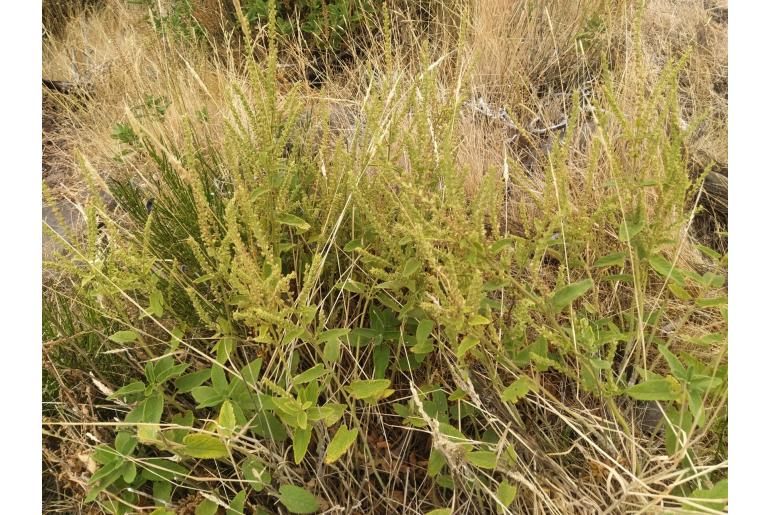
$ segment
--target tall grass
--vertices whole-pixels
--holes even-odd
[[[93,190],[84,208],[88,230],[48,265],[60,278],[45,291],[46,336],[67,350],[49,361],[72,369],[94,367],[93,384],[104,405],[82,420],[101,429],[83,460],[93,472],[80,484],[82,500],[114,514],[154,509],[161,514],[194,504],[197,513],[274,511],[296,512],[581,513],[669,510],[719,512],[726,503],[726,258],[690,237],[707,170],[693,173],[688,145],[699,124],[681,124],[680,79],[689,57],[672,56],[664,67],[651,69],[639,44],[624,48],[630,75],[611,59],[598,34],[593,59],[583,50],[565,57],[565,44],[554,37],[556,59],[510,90],[478,87],[492,63],[479,62],[479,51],[499,44],[473,23],[486,15],[458,2],[458,27],[434,29],[444,37],[433,47],[413,35],[400,10],[389,9],[369,28],[383,41],[319,93],[285,81],[275,15],[269,16],[263,52],[247,52],[243,67],[198,54],[165,35],[161,55],[170,68],[157,74],[161,83],[142,82],[121,95],[135,99],[118,115],[110,105],[87,107],[82,119],[109,111],[121,124],[110,147],[115,171],[103,179],[82,159]],[[529,82],[557,89],[565,127],[546,131],[545,113],[528,125],[523,105],[509,106],[516,133],[469,108],[480,94],[503,104]],[[596,2],[569,30],[640,21],[643,11],[614,12]],[[554,28],[556,4],[524,11]],[[46,422],[52,437],[79,423],[56,415]],[[544,30],[545,25],[522,21],[521,30]],[[64,393],[73,387],[63,376],[58,382]]]

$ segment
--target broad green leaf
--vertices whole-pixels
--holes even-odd
[[[684,367],[677,357],[665,346],[659,343],[658,348],[659,352],[662,354],[669,366],[673,375],[681,380],[683,380],[686,376],[686,371]]]
[[[299,374],[294,378],[292,382],[296,385],[307,383],[316,379],[328,373],[330,370],[325,369],[323,364],[318,364],[313,367]]]
[[[244,381],[248,384],[252,385],[257,383],[259,376],[262,364],[262,358],[257,358],[244,367],[241,371],[241,375]]]
[[[462,341],[458,347],[456,354],[458,358],[462,358],[465,354],[480,343],[480,339],[474,336],[469,335],[464,337]]]
[[[137,472],[136,466],[134,462],[130,461],[126,461],[123,465],[121,474],[124,481],[129,484],[133,483],[134,479],[136,478]]]
[[[287,213],[276,216],[276,220],[281,224],[297,228],[300,231],[306,231],[311,227],[310,224],[298,216]]]
[[[236,425],[236,419],[232,403],[228,400],[225,400],[221,406],[218,421],[222,434],[228,436],[232,435]]]
[[[219,364],[215,363],[211,370],[211,375],[212,385],[215,390],[221,394],[225,395],[229,386],[224,367]]]
[[[219,405],[225,398],[223,395],[212,387],[208,386],[200,386],[192,389],[191,392],[193,397],[198,404],[197,407],[200,408],[210,407]]]
[[[595,262],[594,267],[597,268],[603,268],[605,267],[622,265],[625,263],[627,256],[627,252],[619,252],[604,256],[600,258]]]
[[[432,320],[428,319],[424,319],[419,322],[416,332],[416,339],[417,345],[425,345],[430,334],[434,328],[435,324]]]
[[[227,515],[241,515],[244,513],[245,505],[247,494],[245,490],[239,491],[230,503],[226,511]]]
[[[515,499],[518,490],[517,486],[513,485],[506,480],[502,480],[498,486],[496,494],[497,499],[506,509],[510,506]],[[502,512],[502,510],[498,509],[498,512]]]
[[[643,228],[643,223],[635,223],[627,221],[623,221],[620,225],[619,230],[619,239],[625,242],[629,241],[635,237]]]
[[[446,463],[446,458],[443,452],[432,446],[429,457],[427,469],[427,472],[430,477],[434,477],[439,474]]]
[[[328,464],[332,463],[341,457],[356,440],[358,433],[358,429],[356,428],[349,430],[346,425],[343,424],[338,430],[332,439],[327,449],[327,453],[324,461]]]
[[[325,342],[323,350],[323,355],[324,359],[332,363],[336,362],[340,359],[341,353],[341,346],[340,342],[338,338],[331,338]]]
[[[539,386],[528,377],[523,376],[518,378],[501,393],[501,398],[503,401],[515,403],[522,399],[525,395],[531,391],[537,392],[539,390]]]
[[[214,502],[208,499],[204,499],[195,509],[195,515],[215,515],[218,510],[218,505]]]
[[[149,481],[173,481],[178,482],[190,473],[188,469],[182,465],[163,458],[144,458],[140,463],[143,469],[143,477]]]
[[[424,515],[452,515],[452,509],[450,508],[440,508],[429,511]]]
[[[165,481],[153,481],[153,487],[152,494],[156,501],[156,505],[160,503],[157,501],[164,501],[170,505],[172,501],[172,492],[173,486],[171,482]]]
[[[361,283],[349,278],[339,287],[343,290],[349,291],[355,293],[362,294],[366,292],[366,286],[362,283]]]
[[[683,300],[690,300],[693,298],[690,294],[685,288],[674,282],[668,282],[667,287],[678,299]]]
[[[561,288],[554,293],[551,298],[551,304],[558,313],[570,305],[575,300],[587,292],[592,289],[594,282],[590,279],[587,279],[570,284]]]
[[[156,376],[155,380],[157,384],[161,384],[165,382],[169,379],[176,377],[180,375],[188,368],[189,364],[185,363],[179,363],[181,364],[174,365],[167,369],[165,369],[159,373],[156,368]]]
[[[352,383],[346,388],[355,399],[368,399],[380,396],[385,393],[391,383],[391,381],[387,379],[376,379],[372,380],[359,380]]]
[[[352,240],[345,244],[346,245],[342,248],[346,252],[351,252],[359,248],[362,248],[363,246],[361,239],[354,239],[356,240]]]
[[[497,254],[505,248],[510,246],[513,244],[513,240],[508,238],[504,238],[497,241],[490,246],[490,249],[493,254]]]
[[[235,345],[235,338],[227,336],[221,338],[213,348],[216,355],[216,362],[220,365],[225,364],[230,358],[233,354]]]
[[[668,401],[678,399],[681,395],[682,390],[681,385],[672,377],[666,378],[653,379],[634,385],[626,390],[626,394],[632,398],[639,400],[654,401]]]
[[[497,458],[496,453],[489,451],[474,451],[466,454],[466,458],[468,462],[477,467],[485,469],[495,469],[497,462]]]
[[[684,277],[681,271],[673,266],[667,259],[660,255],[650,256],[648,261],[653,270],[658,273],[661,277],[670,279],[680,286],[684,286]]]
[[[307,451],[310,441],[312,433],[312,427],[306,427],[304,428],[300,428],[294,429],[292,441],[293,443],[293,455],[295,464],[300,464],[302,461]]]
[[[127,330],[119,331],[110,336],[109,339],[114,342],[122,344],[134,342],[138,339],[138,335],[135,331]]]
[[[415,258],[408,258],[404,265],[403,273],[403,277],[407,278],[414,274],[418,270],[422,267],[421,262]]]
[[[704,308],[711,307],[715,307],[729,304],[726,296],[722,296],[724,297],[711,298],[697,299],[695,302],[696,306]]]
[[[317,340],[320,342],[327,342],[333,340],[335,340],[347,335],[351,330],[347,328],[336,328],[325,331],[317,336]]]
[[[188,393],[205,382],[210,379],[211,373],[211,368],[206,368],[201,370],[183,375],[175,380],[175,385],[178,393]]]
[[[110,396],[111,399],[118,398],[124,398],[128,396],[137,394],[145,392],[146,387],[144,383],[140,381],[136,381],[119,389]]]
[[[724,479],[716,483],[711,489],[700,489],[693,491],[689,498],[692,500],[697,500],[697,504],[708,509],[720,511],[724,510],[728,497],[728,479]]]
[[[471,326],[483,325],[487,325],[492,322],[488,318],[483,316],[479,314],[473,314],[469,319],[468,324]]]
[[[136,437],[125,431],[122,431],[117,433],[115,440],[115,448],[120,454],[125,455],[131,455],[136,447],[137,443]]]
[[[164,312],[163,305],[163,294],[158,290],[156,290],[152,292],[149,299],[150,303],[150,310],[154,316],[158,317],[162,317]]]
[[[141,418],[142,422],[156,424],[161,421],[164,404],[164,396],[159,392],[154,392],[151,396],[147,397],[143,403],[142,416]]]
[[[286,508],[290,513],[299,514],[311,514],[317,512],[320,507],[318,501],[312,493],[300,487],[288,484],[280,485],[279,492],[279,500]]]
[[[207,434],[197,433],[187,435],[183,441],[184,446],[182,451],[185,455],[196,458],[211,459],[225,458],[228,454],[226,447],[218,438]]]

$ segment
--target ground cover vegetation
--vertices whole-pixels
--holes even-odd
[[[727,499],[727,314],[726,5],[701,1],[536,1],[181,0],[137,2],[106,0],[45,11],[43,77],[63,87],[45,89],[43,329],[43,509],[52,512],[137,513],[721,513]]]

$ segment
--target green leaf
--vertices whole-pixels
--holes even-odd
[[[323,332],[317,336],[318,342],[326,342],[338,339],[350,333],[350,329],[346,328],[335,328]]]
[[[115,392],[109,397],[110,399],[119,398],[124,398],[128,396],[137,394],[145,392],[146,387],[144,383],[140,381],[136,381],[119,389]]]
[[[479,314],[475,314],[470,317],[468,322],[470,326],[484,325],[488,325],[492,321],[487,318]]]
[[[264,463],[253,457],[249,457],[242,463],[241,468],[242,475],[253,489],[257,492],[261,492],[264,488],[266,486],[270,484],[272,480],[269,470]]]
[[[125,455],[131,455],[135,449],[137,442],[137,438],[129,433],[124,431],[122,431],[117,433],[115,440],[115,448],[120,454]]]
[[[728,479],[724,479],[716,483],[711,489],[700,489],[693,491],[689,498],[692,500],[698,500],[698,504],[704,508],[714,510],[720,511],[724,510],[728,497]]]
[[[225,397],[219,392],[212,387],[208,386],[200,386],[192,389],[191,392],[193,397],[198,404],[197,407],[200,408],[210,407],[219,405],[223,401]]]
[[[669,282],[667,285],[668,289],[680,300],[690,300],[693,298],[690,294],[686,289],[675,282]]]
[[[110,336],[109,339],[114,342],[122,344],[134,342],[138,339],[138,335],[135,331],[127,330],[119,331]]]
[[[682,390],[681,385],[672,377],[666,378],[653,379],[634,385],[626,390],[626,394],[631,397],[638,400],[655,401],[666,401],[675,400],[680,397]]]
[[[290,513],[301,514],[311,514],[317,512],[320,507],[318,501],[312,493],[302,488],[293,485],[285,484],[280,486],[279,491],[279,500],[287,509]]]
[[[317,364],[317,365],[299,374],[293,379],[293,383],[296,385],[307,383],[316,379],[328,373],[330,370],[325,369],[323,364]]]
[[[236,419],[232,403],[228,400],[225,400],[221,406],[218,421],[218,423],[224,435],[228,436],[232,435],[236,425]]]
[[[684,367],[677,357],[665,346],[659,343],[658,348],[659,352],[662,354],[669,366],[673,375],[678,378],[683,380],[686,376],[686,371]]]
[[[362,283],[361,283],[349,278],[339,287],[343,290],[349,291],[355,293],[362,294],[366,292],[366,286]]]
[[[141,420],[145,423],[157,424],[161,421],[164,404],[164,397],[160,392],[156,392],[144,400]]]
[[[635,237],[643,228],[643,223],[635,223],[627,221],[623,221],[620,225],[619,230],[619,239],[625,242],[629,241]]]
[[[228,508],[226,511],[227,515],[240,515],[244,514],[245,504],[247,494],[245,490],[239,491],[230,503]]]
[[[204,499],[195,509],[195,515],[215,515],[218,510],[218,505],[212,501],[208,499]]]
[[[356,440],[358,433],[358,429],[356,428],[349,430],[344,423],[338,430],[332,439],[327,449],[327,453],[324,461],[326,464],[330,464],[339,459],[349,448]]]
[[[426,513],[425,515],[452,515],[452,509],[450,508],[438,508]]]
[[[196,458],[211,459],[225,458],[228,454],[226,447],[218,438],[207,434],[197,433],[187,435],[183,441],[184,447],[182,451],[185,455]]]
[[[215,390],[221,394],[225,395],[228,389],[229,385],[224,368],[224,367],[219,364],[214,364],[211,371],[211,375],[212,385]]]
[[[174,481],[178,482],[183,478],[188,475],[190,471],[182,465],[163,458],[145,458],[141,461],[141,465],[144,469],[142,474],[144,478],[150,481]]]
[[[704,308],[711,307],[715,307],[725,305],[729,303],[727,297],[719,297],[717,298],[697,299],[695,302],[696,306]]]
[[[527,377],[523,376],[518,378],[501,393],[501,398],[503,401],[515,403],[522,399],[525,395],[531,391],[537,392],[539,390],[539,386]]]
[[[286,225],[297,228],[299,231],[303,232],[311,228],[310,224],[305,221],[301,218],[297,216],[287,213],[279,215],[275,219],[281,224]]]
[[[163,296],[161,291],[157,290],[152,292],[149,299],[150,303],[150,312],[157,317],[162,317],[164,312],[163,305]]]
[[[347,387],[348,392],[356,399],[369,399],[377,397],[384,394],[392,382],[387,379],[375,379],[373,380],[359,380],[352,383]]]
[[[404,265],[403,273],[403,277],[408,278],[421,268],[422,265],[420,261],[415,258],[408,258]]]
[[[497,462],[497,454],[491,451],[476,451],[467,453],[466,457],[467,461],[478,468],[489,469],[495,469]]]
[[[456,354],[458,358],[462,358],[467,352],[476,346],[480,343],[480,339],[474,336],[469,335],[464,337],[462,341],[458,347]]]
[[[122,471],[122,477],[125,482],[129,484],[133,483],[134,479],[136,478],[137,472],[136,466],[134,462],[128,461],[123,464]]]
[[[499,502],[506,508],[510,506],[515,499],[518,490],[517,486],[513,485],[507,481],[503,480],[499,484],[497,489],[496,496]],[[497,510],[500,512],[503,510]]]
[[[668,278],[680,286],[684,286],[684,277],[681,271],[673,266],[667,259],[660,255],[650,256],[648,261],[653,270],[663,278]]]
[[[617,266],[622,265],[625,263],[627,256],[626,252],[619,252],[604,256],[600,258],[595,262],[594,267],[597,268],[602,268],[612,266]]]
[[[262,358],[257,358],[244,367],[241,371],[241,375],[244,381],[248,384],[256,384],[258,380],[262,364]]]
[[[505,248],[510,246],[513,244],[513,240],[508,238],[504,238],[497,241],[490,246],[490,249],[493,254],[497,254]]]
[[[427,340],[435,325],[435,324],[431,319],[420,320],[416,332],[416,337],[417,345],[424,345],[427,341]]]
[[[302,461],[308,449],[312,433],[312,427],[307,427],[294,429],[292,441],[293,443],[293,453],[295,464],[300,464]]]
[[[340,359],[341,353],[341,346],[340,342],[338,338],[333,338],[326,341],[323,350],[323,355],[324,359],[332,363],[336,362]]]
[[[432,446],[429,457],[427,469],[427,472],[430,477],[434,477],[439,474],[446,463],[446,458],[443,452]]]
[[[178,393],[188,393],[205,382],[210,379],[211,373],[211,368],[207,368],[184,375],[175,380],[175,386]]]
[[[551,304],[558,313],[570,305],[575,300],[590,290],[591,290],[594,284],[592,279],[587,279],[574,283],[573,283],[561,288],[554,293],[551,298]]]

